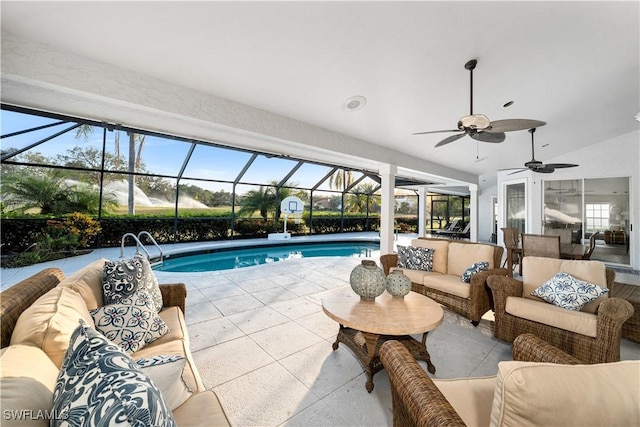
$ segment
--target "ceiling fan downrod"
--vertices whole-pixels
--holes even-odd
[[[473,59],[468,61],[465,65],[465,69],[469,70],[470,72],[470,115],[473,115],[473,71],[475,68],[477,64],[477,60]]]

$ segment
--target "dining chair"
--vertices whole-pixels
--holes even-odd
[[[522,233],[522,249],[523,257],[529,256],[533,256],[551,258],[560,258],[560,236],[555,236],[531,234]]]
[[[590,236],[589,241],[589,248],[588,250],[584,255],[582,259],[585,260],[590,260],[592,254],[595,248],[595,243],[597,235],[601,232],[597,231]]]
[[[503,239],[506,250],[506,257],[503,263],[502,267],[504,268],[508,261],[510,256],[512,260],[512,268],[520,264],[519,255],[517,250],[519,246],[519,236],[518,229],[514,227],[504,227],[500,229],[503,233]]]

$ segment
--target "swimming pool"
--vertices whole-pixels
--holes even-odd
[[[299,258],[314,257],[327,257],[331,256],[344,257],[356,257],[365,258],[374,256],[375,251],[379,251],[379,243],[369,242],[333,242],[327,243],[285,244],[257,246],[250,248],[228,248],[202,253],[189,253],[173,255],[165,258],[162,265],[154,266],[154,270],[169,272],[194,272],[215,271],[241,268]]]

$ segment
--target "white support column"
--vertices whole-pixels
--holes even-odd
[[[479,202],[478,197],[478,186],[475,184],[469,184],[470,196],[470,221],[471,225],[470,232],[470,239],[473,243],[478,241],[478,227],[479,225],[478,216],[479,218],[478,211]]]
[[[381,207],[380,230],[380,247],[381,255],[393,253],[394,225],[394,201],[395,177],[397,170],[397,166],[388,164],[382,164],[379,170],[381,178]]]
[[[426,234],[426,186],[421,186],[418,190],[418,235],[423,238]]]

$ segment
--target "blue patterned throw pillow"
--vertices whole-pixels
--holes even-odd
[[[433,270],[433,258],[434,248],[427,248],[408,246],[403,246],[397,245],[398,255],[398,262],[397,266],[400,268],[404,268],[416,270],[431,271]]]
[[[552,278],[531,292],[531,295],[539,297],[550,303],[563,308],[576,311],[580,310],[586,305],[608,292],[608,289],[578,279],[565,272],[559,272]]]
[[[138,253],[133,258],[139,260],[142,265],[142,275],[139,280],[138,289],[145,289],[150,295],[154,303],[156,312],[159,312],[163,306],[163,301],[157,278],[153,272],[149,261],[145,255]]]
[[[123,351],[81,320],[80,325],[73,333],[59,373],[54,392],[52,413],[56,415],[50,422],[50,426],[175,426],[176,423],[158,387],[139,369],[134,361]]]
[[[151,297],[146,291],[140,290],[132,295],[121,299],[116,303],[103,306],[90,312],[97,330],[114,343],[130,354],[139,350],[169,332],[169,328],[156,311]]]
[[[104,302],[105,305],[115,303],[120,299],[131,295],[137,291],[143,277],[144,270],[142,262],[138,256],[130,259],[115,261],[106,261],[103,268],[103,276],[102,278]]]
[[[480,261],[475,263],[464,272],[461,277],[461,281],[465,283],[470,283],[471,279],[472,276],[477,273],[488,269],[488,262],[484,261]]]

